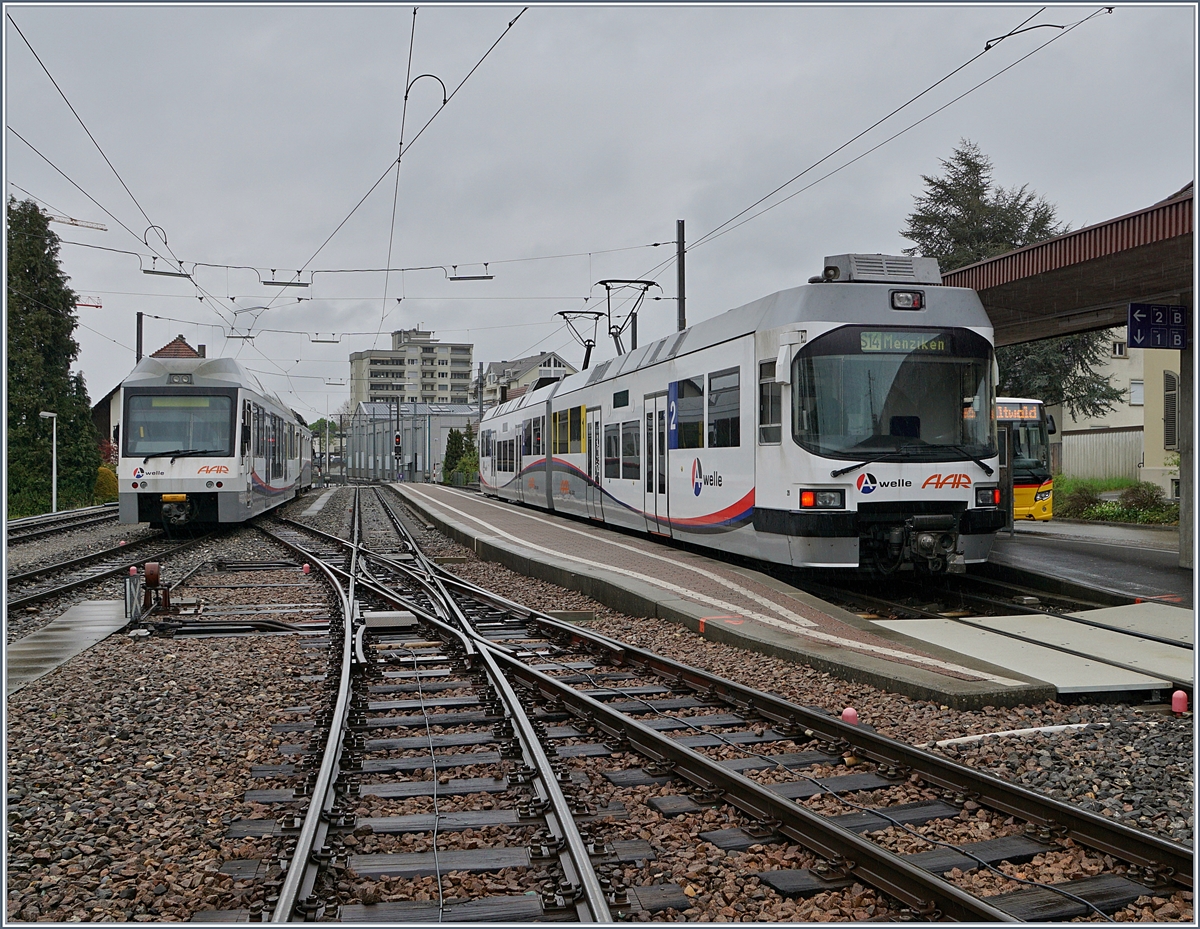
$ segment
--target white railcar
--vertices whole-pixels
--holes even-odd
[[[118,439],[119,520],[123,523],[148,522],[157,525],[181,526],[190,523],[239,523],[274,507],[309,489],[312,483],[312,435],[301,418],[232,358],[145,358],[122,383],[121,418]]]
[[[480,487],[488,494],[558,512],[780,563],[809,567],[850,568],[868,565],[886,573],[909,565],[934,572],[964,570],[967,563],[986,561],[995,532],[1001,525],[993,401],[996,377],[991,324],[974,290],[944,287],[933,260],[875,255],[827,257],[824,274],[801,286],[767,296],[503,404],[484,415],[480,437]]]

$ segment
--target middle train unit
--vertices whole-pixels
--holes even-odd
[[[826,257],[823,273],[802,286],[780,291],[498,405],[483,416],[479,440],[482,492],[554,511],[769,561],[805,567],[955,572],[987,559],[995,532],[1002,526],[994,403],[997,378],[991,322],[973,289],[944,287],[934,260],[874,254]]]

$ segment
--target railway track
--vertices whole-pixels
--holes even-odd
[[[116,521],[118,516],[117,504],[105,504],[100,506],[89,507],[53,514],[46,514],[9,521],[7,525],[7,543],[11,545],[63,532]]]
[[[8,576],[8,610],[18,609],[124,573],[137,564],[166,558],[212,538],[213,534],[206,534],[181,542],[160,533],[123,545],[96,552],[57,564]]]
[[[617,837],[632,811],[598,801],[630,786],[654,789],[653,813],[668,818],[716,809],[730,810],[739,824],[700,837],[732,851],[784,843],[805,849],[797,867],[748,875],[785,896],[827,893],[856,883],[877,889],[890,916],[981,921],[1061,920],[1116,911],[1142,896],[1191,885],[1192,850],[1117,824],[829,716],[572,626],[465,583],[424,560],[386,497],[363,489],[352,542],[284,521],[272,535],[312,560],[338,585],[348,619],[339,635],[344,682],[329,718],[347,727],[331,726],[294,861],[272,919],[295,917],[381,921],[435,919],[595,919],[626,910],[686,909],[687,889],[655,878],[654,849]],[[1101,873],[1052,887],[1018,875],[1073,845],[1090,849],[1106,863]],[[981,808],[1005,818],[1001,836],[965,843],[955,826]],[[954,877],[981,867],[1022,888],[980,898]],[[512,834],[485,848],[458,848],[454,836],[471,829]],[[461,873],[497,872],[508,877],[481,885],[510,891],[472,896]],[[378,882],[409,882],[407,902],[376,902]],[[895,804],[914,785],[921,785],[923,800]],[[481,808],[462,808],[455,797],[487,797]],[[364,805],[385,815],[355,816]],[[631,752],[643,760],[621,768]]]

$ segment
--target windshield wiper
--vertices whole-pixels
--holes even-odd
[[[158,457],[171,456],[171,464],[178,458],[205,455],[218,455],[222,454],[222,450],[214,449],[177,449],[177,450],[157,452],[147,455],[143,460],[143,464],[147,463],[152,457]]]
[[[994,472],[993,468],[980,458],[971,453],[965,446],[959,445],[931,445],[927,447],[938,449],[948,449],[958,451],[967,458],[975,463],[984,471],[987,476],[991,476]]]
[[[870,464],[890,460],[898,455],[907,457],[909,450],[918,446],[906,445],[895,450],[861,462],[839,469],[834,470],[830,472],[830,477],[837,477],[851,472],[857,470]]]

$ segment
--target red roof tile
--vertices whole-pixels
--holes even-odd
[[[161,348],[149,356],[156,358],[198,358],[202,357],[198,351],[190,346],[182,334]]]

